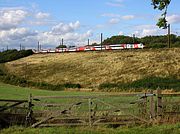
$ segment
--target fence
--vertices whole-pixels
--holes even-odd
[[[159,123],[172,122],[170,123],[180,122],[180,94],[162,94],[160,90],[154,93],[152,91],[148,93],[132,94],[103,95],[95,96],[32,96],[31,94],[27,100],[0,100],[1,104],[0,111],[0,122],[6,122],[9,124],[13,124],[12,122],[10,123],[7,121],[12,121],[11,118],[18,119],[17,124],[24,124],[27,126],[35,127],[54,126],[66,126],[64,125],[73,126],[84,126],[107,125],[127,125]],[[5,119],[8,114],[9,120]]]

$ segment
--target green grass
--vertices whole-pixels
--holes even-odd
[[[169,133],[176,134],[180,134],[180,124],[175,124],[177,125],[167,125],[148,127],[142,126],[144,127],[132,127],[130,128],[126,127],[112,128],[109,126],[96,127],[92,128],[86,127],[61,127],[41,128],[35,128],[37,129],[31,128],[26,128],[18,126],[19,127],[12,127],[1,130],[0,129],[0,134],[60,134],[58,133],[65,134],[101,134],[99,133],[108,134],[158,134],[171,134]],[[105,95],[110,95],[113,93],[92,92],[82,92],[56,91],[52,91],[33,89],[27,88],[23,88],[6,84],[0,83],[0,98],[3,99],[27,99],[30,93],[34,95],[35,96],[76,96],[74,95],[81,96],[88,96]],[[140,97],[109,97],[109,98],[106,96],[105,98],[101,98],[100,100],[121,107],[126,107],[129,101],[130,102],[138,99]],[[64,104],[73,103],[78,100],[68,99],[70,100],[59,99],[61,100],[55,99],[45,99],[44,102],[61,102]],[[110,108],[99,104],[97,105],[99,105],[98,110],[107,110]],[[80,114],[84,114],[82,110]],[[87,107],[83,107],[83,111],[85,108]],[[87,103],[85,104],[88,104],[88,100]],[[96,98],[95,101],[97,101]],[[122,103],[125,102],[124,104]]]
[[[32,94],[34,96],[67,96],[67,95],[71,96],[78,95],[76,96],[95,95],[99,95],[103,93],[98,92],[100,93],[90,92],[82,92],[70,91],[72,92],[64,91],[54,91],[42,90],[31,88],[29,88],[14,86],[6,84],[0,83],[0,98],[3,99],[28,99],[29,95]],[[105,94],[104,92],[103,94]]]
[[[180,124],[175,124],[177,125],[167,125],[157,126],[147,127],[143,126],[141,127],[137,127],[127,128],[129,127],[123,128],[120,127],[115,129],[114,128],[102,127],[96,127],[92,128],[86,127],[60,127],[42,128],[35,128],[37,129],[18,127],[11,127],[0,131],[1,134],[180,134]]]

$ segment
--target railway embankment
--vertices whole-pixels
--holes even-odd
[[[136,50],[118,51],[96,52],[71,53],[55,54],[37,54],[21,59],[15,61],[9,62],[4,65],[8,74],[14,75],[20,78],[23,78],[29,81],[44,83],[48,83],[54,85],[70,83],[77,83],[83,88],[87,88],[97,90],[116,91],[120,91],[126,89],[136,90],[147,89],[154,89],[159,88],[171,90],[179,90],[180,88],[180,48],[173,48],[169,49],[152,49]]]

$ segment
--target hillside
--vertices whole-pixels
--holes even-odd
[[[8,73],[16,75],[33,81],[40,82],[45,82],[53,84],[74,83],[79,83],[82,87],[87,88],[97,88],[100,84],[105,83],[130,83],[142,79],[149,77],[160,77],[164,78],[175,77],[180,80],[180,48],[173,48],[171,49],[157,49],[137,50],[106,52],[96,52],[74,53],[52,54],[44,54],[34,55],[15,61],[4,64],[8,72]]]

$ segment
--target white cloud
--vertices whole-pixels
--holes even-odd
[[[72,23],[72,22],[68,24],[60,23],[57,25],[52,27],[52,33],[57,34],[64,34],[68,33],[73,32],[80,27],[80,22],[78,21],[74,22],[76,23]]]
[[[102,17],[106,17],[119,18],[121,17],[121,15],[112,13],[106,13],[101,15]]]
[[[113,18],[109,20],[110,25],[111,24],[115,24],[119,23],[120,20],[117,18]]]
[[[114,1],[106,2],[106,5],[114,7],[123,7],[124,6],[122,2],[124,1],[122,0],[112,0]]]
[[[35,18],[40,19],[45,19],[50,17],[50,14],[48,13],[38,12],[35,16]]]
[[[154,25],[137,25],[139,26],[135,26],[134,29],[135,30],[134,34],[139,37],[141,37],[153,35],[161,35],[166,33],[166,30],[160,29],[156,26]]]
[[[123,35],[124,33],[125,32],[121,31],[117,34],[119,35]]]
[[[20,9],[13,9],[9,8],[11,9],[4,9],[0,10],[0,29],[3,30],[8,30],[12,28],[15,28],[21,24],[22,24],[23,20],[25,20],[26,16],[27,18],[28,12]]]
[[[37,10],[30,10],[23,8],[2,8],[4,9],[0,9],[0,40],[1,44],[0,49],[4,46],[4,47],[9,46],[9,48],[19,48],[20,43],[27,48],[35,48],[38,41],[40,41],[43,46],[47,48],[47,47],[54,48],[58,45],[61,38],[65,38],[64,39],[66,45],[70,45],[85,44],[86,41],[87,43],[87,39],[93,36],[93,32],[90,30],[80,32],[81,25],[79,21],[72,22],[68,23],[60,23],[58,24],[56,20],[52,20],[49,13],[41,12],[37,12]],[[36,28],[37,25],[49,26],[44,28],[47,30],[41,31],[32,30],[30,29]],[[51,28],[48,27],[52,24]],[[29,28],[26,27],[31,27]]]
[[[13,28],[15,29],[5,30],[1,30],[0,33],[0,42],[2,42],[2,45],[8,45],[10,49],[12,47],[14,48],[18,46],[19,46],[19,44],[23,42],[24,44],[25,42],[26,46],[30,46],[31,45],[32,47],[33,41],[34,39],[31,38],[35,38],[37,36],[38,32],[36,31],[32,31],[26,28]]]
[[[155,35],[157,34],[158,30],[156,29],[143,29],[141,35],[142,33],[142,36]]]
[[[131,20],[135,18],[135,16],[133,15],[127,15],[120,17],[124,20]]]
[[[49,32],[39,33],[38,38],[39,41],[46,46],[48,46],[52,48],[56,47],[56,45],[57,47],[59,43],[61,38],[65,39],[64,40],[64,44],[67,45],[75,45],[79,44],[83,45],[82,44],[86,45],[85,43],[89,37],[93,36],[93,34],[91,30],[86,31],[88,32],[83,33],[79,34],[81,33],[71,32],[65,33],[60,36],[52,33],[51,31]]]
[[[31,25],[36,26],[34,25],[39,26],[45,26],[50,25],[54,25],[58,22],[51,20],[35,20],[31,21],[28,21],[28,24]]]
[[[121,20],[131,20],[135,18],[135,16],[133,15],[127,15],[121,16],[120,14],[107,13],[100,15],[103,17],[107,17],[111,18],[109,22],[111,23],[111,21],[113,25],[113,21],[115,25],[117,23]]]
[[[117,7],[122,7],[123,5],[119,3],[108,2],[106,3],[108,6]]]
[[[168,23],[175,24],[176,23],[180,23],[180,15],[174,14],[175,15],[167,16],[167,19]]]

